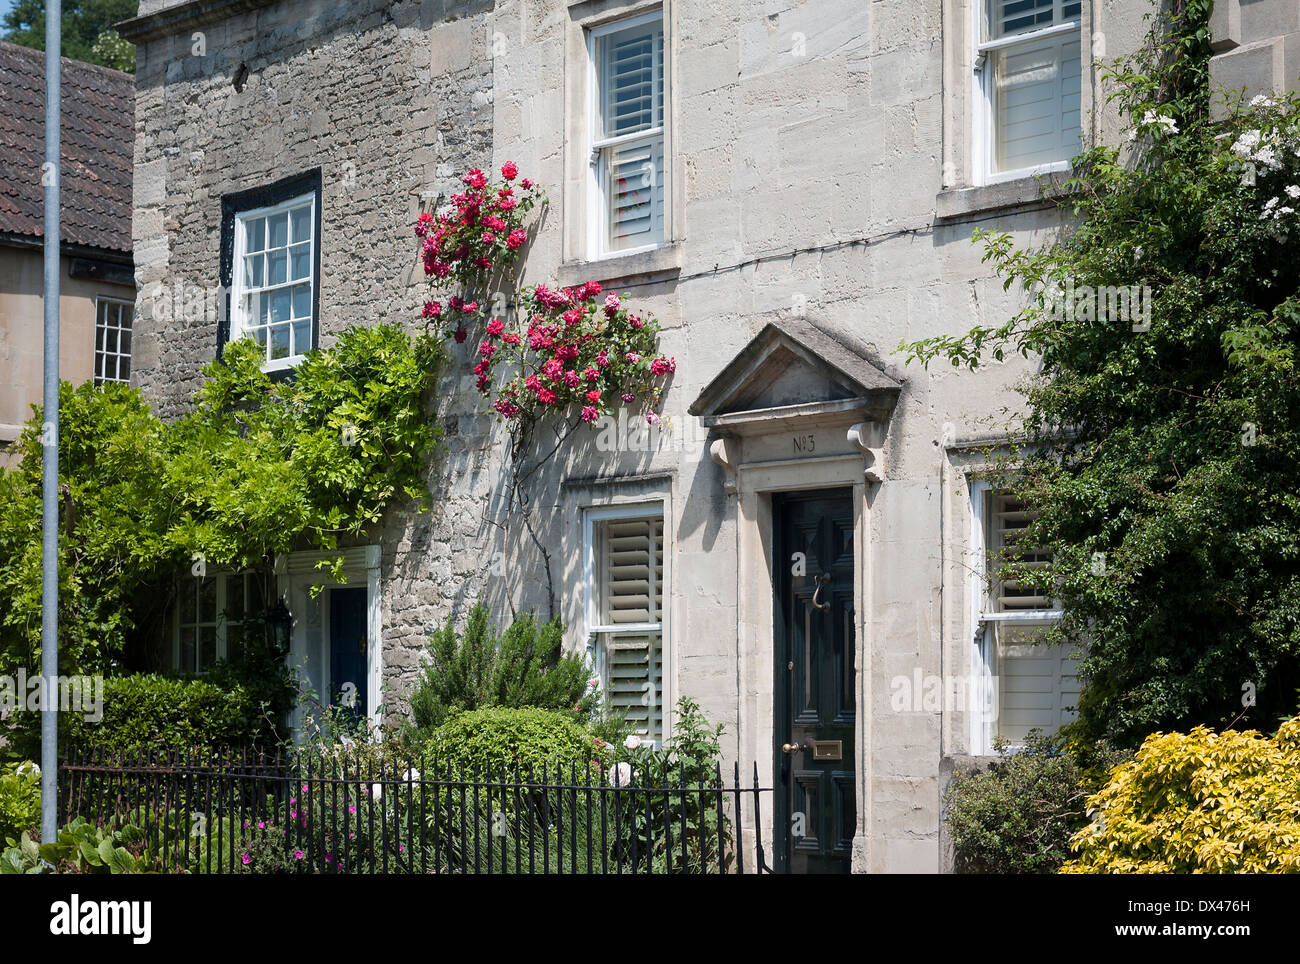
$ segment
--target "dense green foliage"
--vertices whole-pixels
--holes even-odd
[[[1285,722],[1272,740],[1255,731],[1216,733],[1200,726],[1187,733],[1157,733],[1147,738],[1133,760],[1115,770],[1106,786],[1088,800],[1089,813],[1097,818],[1073,838],[1078,857],[1061,868],[1064,873],[1135,873],[1158,874],[1205,873],[1300,873],[1300,717]]]
[[[139,0],[62,0],[61,50],[64,57],[133,72],[135,65],[134,47],[120,38],[112,28],[117,23],[135,16]],[[3,40],[40,50],[45,50],[45,0],[17,0],[3,17]]]
[[[1294,360],[1300,329],[1300,154],[1300,106],[1294,97],[1231,104],[1223,121],[1210,115],[1208,0],[1187,0],[1137,56],[1115,67],[1116,100],[1131,124],[1134,139],[1122,148],[1102,144],[1077,157],[1071,199],[1075,218],[1054,244],[1039,250],[1017,249],[1006,233],[978,234],[1005,285],[1026,292],[1026,307],[1004,323],[905,346],[915,358],[970,366],[1012,350],[1040,359],[1040,368],[1025,386],[1028,416],[1012,427],[1010,488],[1041,514],[1018,545],[1049,549],[1054,563],[1038,569],[1014,558],[1006,574],[1065,604],[1066,616],[1044,639],[1086,646],[1077,736],[1084,741],[1105,735],[1133,747],[1151,730],[1229,721],[1244,708],[1268,725],[1291,712],[1300,676],[1300,500],[1294,483],[1300,458],[1300,386]],[[1149,313],[1114,311],[1105,290],[1149,292]]]
[[[532,707],[567,712],[585,721],[599,706],[599,696],[590,684],[591,673],[584,656],[562,653],[563,627],[556,619],[540,625],[531,614],[520,615],[501,635],[494,634],[486,608],[479,604],[470,612],[463,636],[458,638],[451,618],[431,635],[426,646],[427,660],[411,698],[411,713],[416,735],[428,735],[457,713],[485,707]]]
[[[19,763],[0,767],[0,839],[13,838],[39,824],[41,799],[39,766],[30,761],[23,761]]]
[[[956,868],[961,873],[1054,873],[1070,856],[1070,837],[1087,824],[1086,801],[1122,757],[1108,748],[1097,748],[1083,761],[1051,739],[1034,730],[1020,751],[1008,755],[1005,744],[996,745],[1001,757],[986,770],[960,769],[954,772],[944,795],[944,820],[953,843]]]
[[[424,473],[440,433],[424,410],[443,355],[442,341],[431,335],[409,336],[397,326],[380,325],[343,331],[332,349],[310,353],[289,379],[273,382],[260,369],[252,342],[228,344],[222,360],[207,366],[194,411],[170,423],[154,417],[139,392],[120,386],[60,386],[60,477],[64,499],[60,541],[60,667],[62,672],[113,671],[129,636],[160,595],[153,588],[194,566],[264,567],[273,554],[306,547],[334,550],[343,538],[360,536],[395,500],[428,496]],[[41,414],[38,410],[19,438],[20,467],[0,474],[0,673],[39,666],[40,606]]]
[[[426,744],[426,758],[431,766],[436,762],[439,773],[458,774],[463,771],[468,776],[477,770],[480,774],[497,776],[507,772],[512,780],[516,766],[526,778],[530,767],[540,781],[544,766],[551,780],[555,779],[557,765],[567,775],[572,767],[584,775],[587,763],[603,754],[595,739],[570,713],[530,707],[487,706],[460,713],[438,727]]]

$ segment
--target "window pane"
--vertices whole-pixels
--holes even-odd
[[[129,355],[131,348],[131,331],[128,329],[123,329],[119,334],[119,346],[118,351],[124,355]]]
[[[293,317],[301,319],[311,317],[311,290],[310,285],[297,285],[292,289]]]
[[[657,23],[612,33],[599,38],[598,62],[600,71],[601,109],[604,136],[614,136],[662,125],[662,27]]]
[[[197,622],[213,622],[216,617],[216,577],[208,577],[199,581]]]
[[[276,251],[267,254],[267,272],[268,284],[272,285],[283,284],[287,279],[287,251]]]
[[[1073,33],[1064,41],[1054,38],[1050,41],[1019,46],[995,53],[996,162],[999,170],[1014,170],[1068,159],[1078,152],[1080,145],[1080,96],[1081,66],[1078,35]]]
[[[271,293],[269,298],[270,304],[270,321],[275,322],[288,321],[290,317],[291,299],[290,291],[282,288]]]
[[[661,638],[658,633],[640,634],[603,634],[602,642],[606,697],[613,708],[622,711],[636,733],[659,742],[662,738],[662,655]]]
[[[308,277],[310,270],[310,244],[299,244],[291,248],[292,268],[292,280],[300,280]]]
[[[133,305],[119,305],[119,323],[125,329],[131,329],[133,322]]]
[[[114,353],[118,350],[118,330],[114,328],[105,330],[104,347],[105,352]]]
[[[254,332],[254,337],[257,345],[264,348],[267,343],[267,329],[264,327],[259,327]]]
[[[213,626],[200,627],[199,634],[199,669],[205,670],[211,667],[216,661],[216,632]]]
[[[1000,37],[1016,33],[1045,28],[1053,24],[1056,0],[993,0],[991,23],[994,37]]]
[[[237,621],[242,618],[245,612],[244,591],[244,585],[245,577],[240,574],[227,577],[226,582],[226,608],[225,612],[227,619]]]
[[[124,356],[118,358],[118,379],[124,381],[129,381],[131,358]]]
[[[287,211],[268,215],[269,248],[285,247],[288,242],[288,218]]]
[[[254,218],[245,223],[246,237],[246,252],[258,252],[264,250],[265,218]]]
[[[606,181],[608,193],[609,227],[609,249],[617,250],[660,243],[663,239],[663,138],[657,137],[608,150]]]
[[[196,638],[196,631],[192,628],[183,628],[181,632],[180,647],[180,664],[178,668],[183,672],[195,672]]]
[[[265,255],[259,254],[245,258],[246,282],[249,286],[260,287],[264,285],[265,281],[264,263]]]
[[[271,330],[270,358],[275,359],[288,357],[290,353],[289,347],[289,325],[275,325]]]
[[[293,355],[299,355],[304,354],[311,349],[311,330],[309,321],[300,321],[294,323],[292,327],[293,335]]]
[[[310,239],[310,206],[302,206],[291,211],[292,229],[292,241],[296,242]]]
[[[181,583],[179,590],[180,616],[181,625],[192,624],[196,621],[195,610],[197,587],[194,582],[186,580]]]

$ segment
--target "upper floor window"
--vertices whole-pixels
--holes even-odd
[[[290,368],[317,344],[317,314],[319,273],[320,175],[315,172],[265,187],[223,198],[222,279],[230,291],[228,328],[221,333],[220,340],[252,338],[264,356],[264,370],[272,371]]]
[[[95,356],[94,361],[94,382],[96,386],[111,382],[129,383],[130,378],[133,311],[133,303],[110,298],[96,298]]]
[[[982,11],[975,61],[980,77],[982,97],[976,99],[982,114],[977,126],[983,146],[975,165],[991,181],[1048,169],[1064,168],[1081,147],[1081,58],[1082,0],[980,0]]]
[[[1000,735],[1012,746],[1020,745],[1033,728],[1050,735],[1073,717],[1080,691],[1076,660],[1069,645],[1046,646],[1036,638],[1063,614],[1059,603],[1004,575],[1002,568],[1011,559],[1035,569],[1050,565],[1051,555],[1036,548],[1019,545],[1033,515],[1012,493],[991,489],[987,483],[976,483],[972,488],[976,572],[974,576],[976,673],[985,683],[975,689],[981,696],[971,733],[972,753],[992,753],[994,736]]]
[[[663,738],[664,560],[663,516],[661,507],[616,507],[588,510],[584,521],[585,619],[589,649],[608,705],[623,713],[637,735],[660,744]]]
[[[596,256],[653,247],[664,243],[666,210],[665,141],[666,101],[663,16],[658,12],[590,30],[588,38],[594,77],[590,152],[594,200],[590,229],[590,251]]]

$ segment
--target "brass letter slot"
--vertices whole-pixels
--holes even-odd
[[[838,761],[842,759],[842,741],[838,740],[830,741],[819,741],[813,740],[813,761]]]

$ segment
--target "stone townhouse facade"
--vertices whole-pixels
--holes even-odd
[[[1093,60],[1131,51],[1145,34],[1147,5],[1130,0],[436,0],[337,4],[307,0],[146,0],[121,32],[137,45],[134,247],[139,299],[133,380],[164,416],[182,412],[232,323],[205,305],[211,291],[275,299],[247,258],[261,248],[289,290],[281,307],[294,338],[276,367],[354,324],[417,320],[425,289],[411,228],[419,212],[456,189],[461,172],[513,160],[551,195],[524,266],[524,283],[601,282],[662,320],[661,350],[678,361],[656,433],[628,419],[582,432],[531,482],[568,646],[591,653],[604,689],[656,740],[672,736],[674,703],[687,695],[724,728],[724,753],[775,790],[761,827],[770,861],[783,870],[940,872],[950,865],[939,812],[944,777],[958,761],[991,753],[992,739],[1060,725],[1078,688],[1070,654],[1029,646],[1033,628],[1055,617],[1050,604],[984,579],[985,550],[1014,538],[1024,512],[989,484],[982,453],[1021,402],[1014,388],[1033,366],[1012,360],[970,373],[905,364],[898,344],[1003,318],[1017,306],[970,241],[975,228],[1000,227],[1022,245],[1048,242],[1066,221],[1052,200],[1078,144],[1124,136]],[[474,340],[453,348],[437,404],[448,447],[430,471],[431,511],[397,510],[347,557],[348,582],[311,599],[314,556],[296,553],[278,563],[279,587],[294,615],[293,658],[322,693],[338,689],[341,655],[358,659],[367,711],[401,714],[430,627],[483,598],[497,615],[548,608],[540,555],[503,509],[505,433],[473,390]],[[195,648],[203,600],[177,621],[173,654],[191,669]],[[206,605],[239,593],[231,574]]]

